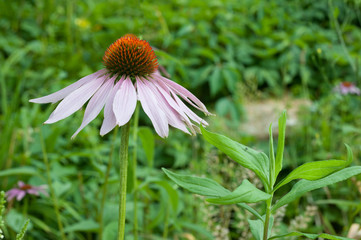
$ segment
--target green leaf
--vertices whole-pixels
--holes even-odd
[[[108,223],[105,227],[102,235],[102,239],[116,240],[115,239],[117,238],[118,222],[116,221],[115,221]]]
[[[238,203],[237,205],[245,209],[254,215],[254,216],[263,221],[263,220],[260,214],[255,210],[251,207],[244,203]]]
[[[253,220],[247,219],[249,224],[250,224],[250,227],[252,235],[254,236],[256,240],[261,240],[263,239],[264,225],[264,221],[265,215],[263,215],[262,218],[262,220]],[[272,227],[273,227],[274,218],[271,214],[268,229],[268,236],[270,235]]]
[[[221,89],[223,85],[223,81],[221,77],[221,71],[220,67],[215,66],[213,73],[211,74],[209,82],[210,86],[211,94],[213,96],[218,93]]]
[[[28,220],[25,216],[14,209],[11,209],[7,214],[5,218],[5,221],[8,227],[10,227],[13,231],[17,232],[21,232],[24,226],[24,225]],[[33,224],[30,222],[31,223],[27,224],[27,229],[30,230],[33,228]]]
[[[141,141],[147,160],[148,164],[149,167],[153,167],[154,158],[154,154],[155,144],[153,132],[147,127],[140,127],[138,130],[138,135]]]
[[[278,142],[276,155],[275,164],[275,179],[274,179],[275,181],[279,173],[282,169],[283,156],[284,152],[285,139],[286,121],[286,111],[284,110],[280,117],[278,121],[278,129],[279,127],[278,134]]]
[[[192,192],[203,196],[212,197],[221,197],[229,193],[229,191],[213,180],[211,179],[179,174],[174,173],[164,168],[162,168],[166,175],[177,184],[182,187]]]
[[[20,234],[19,232],[16,236],[16,240],[22,240],[25,235],[26,230],[27,232],[27,227],[30,221],[29,218],[24,224],[20,232]]]
[[[38,170],[37,172],[34,168],[28,167],[18,167],[20,168],[16,168],[8,169],[0,171],[0,177],[4,177],[14,175],[39,175]]]
[[[273,239],[283,238],[287,237],[296,236],[302,236],[306,237],[310,239],[323,238],[333,240],[352,240],[352,239],[345,237],[341,237],[328,234],[323,233],[319,234],[313,234],[298,232],[294,231],[296,232],[292,232],[285,234],[273,236],[274,237],[269,238],[270,240]]]
[[[355,208],[360,206],[361,208],[361,202],[356,200],[357,201],[353,201],[338,199],[325,199],[321,200],[318,200],[314,202],[318,205],[325,204],[330,204],[337,205],[339,208],[344,209],[350,208],[354,207]]]
[[[263,237],[264,225],[262,221],[260,220],[255,220],[247,219],[250,226],[250,229],[253,236],[256,240],[261,240]]]
[[[347,161],[341,160],[329,160],[312,162],[306,163],[293,170],[293,171],[276,186],[274,191],[293,180],[302,178],[308,180],[317,180],[327,176],[348,166],[352,161],[353,157],[351,148],[346,144],[347,152],[348,152]]]
[[[205,140],[212,144],[227,155],[232,159],[240,164],[244,167],[250,169],[256,173],[256,174],[261,180],[265,186],[268,186],[269,170],[269,160],[267,156],[263,152],[259,152],[230,139],[222,135],[210,132],[204,129],[203,126],[200,126],[201,131]]]
[[[100,225],[93,220],[83,220],[81,221],[76,223],[69,226],[65,228],[64,227],[64,232],[72,232],[77,231],[90,232],[94,232],[98,230],[99,226]]]
[[[223,68],[222,71],[222,75],[224,80],[225,78],[226,85],[229,91],[232,93],[235,91],[236,91],[236,86],[238,79],[233,70],[228,68]]]
[[[163,181],[155,181],[154,183],[158,185],[164,189],[167,193],[168,198],[169,198],[168,202],[172,203],[171,204],[172,209],[175,214],[178,208],[179,202],[179,198],[178,194],[170,184],[168,182],[170,181],[165,181],[165,180]]]
[[[272,186],[274,185],[275,181],[275,159],[274,152],[273,139],[272,128],[272,124],[270,124],[269,129],[269,146],[270,164],[270,182]]]
[[[284,196],[273,206],[272,211],[273,213],[280,207],[291,202],[296,199],[300,197],[307,192],[335,183],[345,180],[353,176],[361,173],[361,166],[355,166],[353,167],[349,167],[341,170],[321,179],[313,181],[307,180],[302,180],[295,184],[289,193]]]
[[[258,189],[252,184],[247,180],[244,180],[240,186],[235,190],[231,193],[218,198],[210,198],[206,199],[208,202],[216,204],[223,204],[223,205],[239,203],[253,203],[268,199],[272,196]]]

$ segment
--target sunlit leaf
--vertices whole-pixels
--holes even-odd
[[[347,144],[346,146],[348,154],[347,161],[341,160],[332,160],[318,161],[306,163],[300,166],[294,170],[284,179],[275,187],[275,190],[295,179],[317,180],[344,168],[348,166],[352,161],[353,158],[351,149]]]
[[[286,111],[283,111],[283,112],[278,121],[278,129],[279,127],[278,134],[278,142],[276,155],[275,164],[275,177],[276,179],[279,173],[282,169],[283,156],[284,152],[285,139],[286,121]]]
[[[229,193],[229,191],[213,180],[211,179],[179,174],[174,173],[164,168],[162,168],[166,175],[176,183],[180,186],[192,192],[203,196],[214,197],[219,197],[224,196],[224,195]]]
[[[94,232],[98,230],[99,226],[99,224],[93,220],[83,220],[81,221],[71,225],[64,228],[64,232],[73,232],[77,231],[90,232]]]
[[[201,131],[205,140],[206,140],[213,145],[230,157],[232,159],[240,164],[244,167],[248,168],[255,172],[257,176],[261,178],[262,182],[266,185],[268,184],[269,170],[269,160],[267,156],[262,152],[257,151],[253,149],[243,145],[224,136],[219,134],[213,133],[206,130],[201,126]]]
[[[31,167],[18,167],[20,168],[16,168],[8,169],[0,171],[0,177],[5,177],[13,175],[40,175],[39,172],[35,169]]]
[[[350,167],[343,169],[324,178],[317,180],[313,181],[307,180],[302,180],[295,184],[291,190],[277,202],[272,208],[272,212],[274,212],[280,207],[291,202],[300,197],[307,192],[335,183],[345,180],[353,176],[357,175],[361,173],[361,166],[353,166],[355,167]]]
[[[154,152],[155,146],[154,137],[153,133],[150,128],[144,127],[140,127],[138,130],[138,134],[140,139],[147,159],[148,165],[150,167],[154,166],[153,165],[154,157]]]
[[[314,234],[298,232],[294,231],[296,232],[286,233],[288,234],[277,235],[270,238],[268,239],[275,239],[289,237],[295,236],[300,237],[305,237],[309,239],[314,239],[323,238],[331,240],[352,240],[352,239],[345,237],[341,237],[328,234],[324,233],[318,234]]]
[[[235,190],[231,193],[218,198],[210,198],[206,199],[208,202],[216,204],[221,204],[228,205],[226,204],[245,203],[253,203],[268,199],[272,196],[258,189],[252,184],[247,180],[243,180],[242,184]]]

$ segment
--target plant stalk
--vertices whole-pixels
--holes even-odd
[[[273,195],[273,194],[272,192],[272,197],[266,201],[266,217],[264,225],[263,238],[263,240],[267,240],[268,238],[268,234],[269,226],[271,211],[271,207]]]
[[[118,132],[118,127],[116,127],[114,131],[114,133],[110,150],[108,162],[104,181],[102,197],[101,202],[98,219],[99,223],[99,234],[98,239],[102,239],[103,229],[104,229],[103,220],[103,215],[105,203],[106,196],[107,192],[107,188],[110,172],[111,167],[112,165],[114,148],[115,144],[116,137]]]
[[[47,180],[50,192],[51,198],[53,202],[55,212],[57,220],[59,230],[61,235],[61,239],[64,240],[66,240],[67,239],[63,229],[63,225],[62,225],[58,202],[55,194],[54,187],[53,189],[50,173],[50,167],[48,159],[45,145],[44,140],[42,135],[42,131],[40,128],[40,139],[43,157],[44,163],[46,167]]]
[[[137,167],[137,140],[138,132],[139,112],[139,105],[138,103],[135,111],[133,127],[133,152],[132,159],[133,181],[133,190],[134,188],[133,195],[133,203],[134,207],[133,214],[133,236],[134,240],[138,240],[138,229],[137,202],[138,198],[137,181],[136,169]]]
[[[120,179],[119,202],[119,211],[118,232],[118,240],[124,240],[125,223],[126,205],[126,194],[127,180],[128,150],[129,140],[130,120],[128,123],[124,125],[121,129],[121,134],[120,157]]]

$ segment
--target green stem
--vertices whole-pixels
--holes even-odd
[[[133,202],[134,206],[133,215],[133,236],[134,240],[138,240],[138,223],[137,218],[138,220],[137,211],[137,202],[138,198],[137,183],[136,169],[137,165],[137,141],[138,131],[139,111],[139,105],[138,103],[135,111],[133,129],[133,139],[134,145],[132,159],[133,157],[132,161],[133,169],[132,167],[133,173],[133,190],[134,188],[133,195]]]
[[[269,226],[271,211],[271,207],[273,194],[272,193],[272,197],[266,201],[266,217],[264,225],[263,238],[263,240],[267,240],[268,238],[268,234]]]
[[[120,157],[120,181],[119,202],[119,212],[118,233],[118,240],[123,240],[124,238],[125,224],[126,203],[126,199],[127,175],[128,153],[129,138],[130,122],[126,123],[121,129],[121,136]]]
[[[112,164],[114,148],[115,144],[115,140],[118,132],[118,127],[116,127],[114,131],[113,138],[110,150],[108,162],[104,181],[102,197],[101,201],[101,205],[100,207],[98,220],[99,222],[99,234],[98,239],[102,239],[103,229],[104,229],[103,222],[103,217],[105,202],[107,192],[107,188],[110,172],[110,171]]]
[[[342,47],[345,53],[351,67],[354,72],[356,72],[356,68],[355,63],[354,63],[348,50],[342,35],[342,32],[340,27],[338,21],[335,16],[334,13],[333,1],[331,0],[328,1],[329,5],[330,13],[333,23],[334,21],[335,30],[338,36]]]
[[[50,173],[50,167],[48,159],[45,145],[44,140],[42,135],[42,131],[40,128],[40,139],[43,156],[44,163],[46,167],[47,180],[50,192],[51,198],[53,202],[54,207],[56,216],[57,218],[58,227],[61,234],[61,238],[62,240],[66,240],[67,239],[63,229],[63,225],[62,224],[60,215],[58,202],[55,194],[54,187],[53,189]]]

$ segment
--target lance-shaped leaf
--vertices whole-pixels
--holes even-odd
[[[272,209],[272,214],[280,207],[291,202],[296,199],[300,197],[307,192],[338,182],[345,180],[353,176],[361,173],[361,166],[355,166],[351,167],[345,168],[330,175],[324,178],[317,180],[313,181],[307,180],[302,180],[295,184],[289,193],[284,196],[274,205]]]
[[[222,186],[213,180],[211,179],[179,174],[174,173],[164,168],[162,168],[166,175],[176,183],[180,186],[190,191],[190,192],[209,197],[221,197],[225,195],[230,193],[230,191],[226,189]]]
[[[352,151],[349,146],[345,144],[347,149],[347,161],[341,160],[332,160],[318,161],[306,163],[300,166],[294,170],[275,187],[275,191],[282,186],[288,183],[293,180],[297,179],[316,180],[320,179],[329,175],[348,166],[352,162],[353,158]]]
[[[231,192],[223,187],[219,184],[211,179],[179,174],[174,173],[164,168],[162,169],[167,176],[180,186],[196,194],[209,197],[221,197],[230,194]],[[251,207],[244,203],[238,203],[237,205],[247,210],[259,219],[263,220],[262,217]]]
[[[250,229],[252,234],[255,239],[256,240],[262,240],[263,235],[263,231],[264,225],[263,221],[259,220],[260,219],[255,220],[247,219],[248,223],[249,223]]]
[[[235,190],[231,193],[230,193],[218,198],[210,198],[206,199],[208,202],[218,204],[226,205],[230,204],[243,203],[253,203],[268,199],[272,196],[262,191],[257,188],[247,180],[244,180],[240,186]]]
[[[272,188],[274,184],[276,179],[275,178],[276,171],[275,170],[275,157],[274,152],[273,139],[272,128],[272,124],[270,124],[269,129],[269,149],[270,165],[269,163],[270,169],[270,175],[269,180],[271,184]]]
[[[288,234],[277,235],[270,238],[268,239],[276,239],[280,238],[284,239],[286,237],[296,236],[301,237],[301,236],[306,237],[309,239],[314,239],[323,238],[333,240],[352,240],[351,238],[341,237],[328,234],[323,233],[319,234],[314,234],[298,232],[294,231],[296,232],[286,233]]]
[[[222,135],[210,132],[206,130],[200,125],[200,128],[204,138],[210,143],[227,155],[232,159],[240,164],[245,167],[255,172],[258,177],[260,178],[264,185],[268,185],[269,181],[269,160],[267,156],[263,152],[259,152],[230,139]]]
[[[275,180],[282,169],[283,156],[284,152],[285,139],[286,121],[286,111],[283,111],[283,112],[278,121],[278,129],[279,127],[278,134],[278,142],[276,155],[275,164]]]
[[[253,236],[256,240],[262,240],[263,238],[265,214],[262,217],[262,220],[255,220],[247,219],[248,223],[249,223],[251,232]],[[268,237],[271,233],[271,230],[273,226],[274,221],[274,217],[271,215],[268,227]]]

